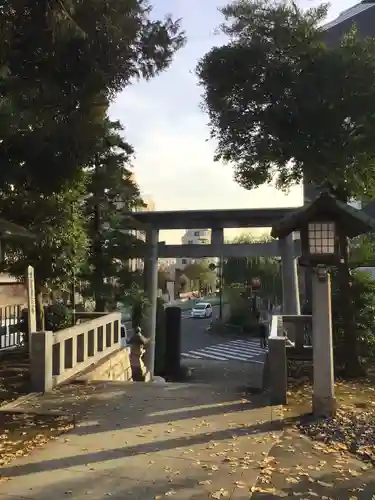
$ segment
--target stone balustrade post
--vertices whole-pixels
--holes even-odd
[[[268,376],[268,385],[269,385],[271,405],[282,405],[287,403],[287,368],[286,345],[286,338],[279,336],[271,336],[268,341],[269,347],[267,367],[269,371]]]
[[[32,390],[36,392],[47,392],[53,389],[52,359],[53,337],[53,333],[49,331],[44,332],[34,332],[31,338],[31,356],[30,365]]]

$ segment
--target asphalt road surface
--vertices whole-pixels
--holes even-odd
[[[181,346],[181,357],[186,360],[191,359],[207,360],[226,361],[253,361],[263,363],[264,359],[265,350],[260,347],[260,339],[243,337],[241,335],[229,337],[225,335],[218,335],[207,330],[211,320],[219,317],[219,306],[213,306],[213,318],[190,318],[190,311],[182,311]],[[126,322],[128,338],[131,336],[131,322]]]
[[[182,359],[216,360],[217,361],[255,361],[263,363],[265,350],[260,347],[260,339],[243,337],[242,335],[228,337],[207,331],[211,319],[202,319],[186,317],[182,322],[181,343],[181,347]],[[213,307],[213,319],[219,317],[219,306]]]

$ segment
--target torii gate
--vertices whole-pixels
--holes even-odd
[[[167,258],[188,257],[193,258],[214,257],[231,258],[229,257],[280,256],[282,265],[283,301],[283,314],[296,315],[300,314],[300,309],[297,267],[297,258],[300,254],[300,245],[298,239],[294,240],[293,234],[282,240],[263,243],[243,244],[224,244],[224,228],[262,228],[270,227],[276,222],[295,210],[295,208],[269,208],[264,209],[195,210],[179,211],[132,212],[128,214],[128,218],[143,226],[146,231],[146,250],[142,249],[144,258],[145,290],[150,304],[148,333],[152,340],[150,352],[149,366],[151,377],[153,376],[154,358],[154,347],[156,324],[157,292],[158,258]],[[164,243],[159,243],[159,230],[188,229],[201,229],[211,228],[211,244],[199,245],[192,244],[184,245],[168,245]]]

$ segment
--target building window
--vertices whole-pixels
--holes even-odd
[[[182,265],[186,265],[187,261],[186,259],[182,259],[181,261]]]
[[[193,240],[188,240],[188,244],[193,244]]]
[[[194,236],[199,237],[200,235],[200,231],[195,231],[194,234]]]

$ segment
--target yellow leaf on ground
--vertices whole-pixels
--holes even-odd
[[[229,495],[228,491],[227,491],[222,488],[221,489],[217,491],[212,493],[211,496],[213,499],[218,500],[219,500],[223,497],[228,497]]]

